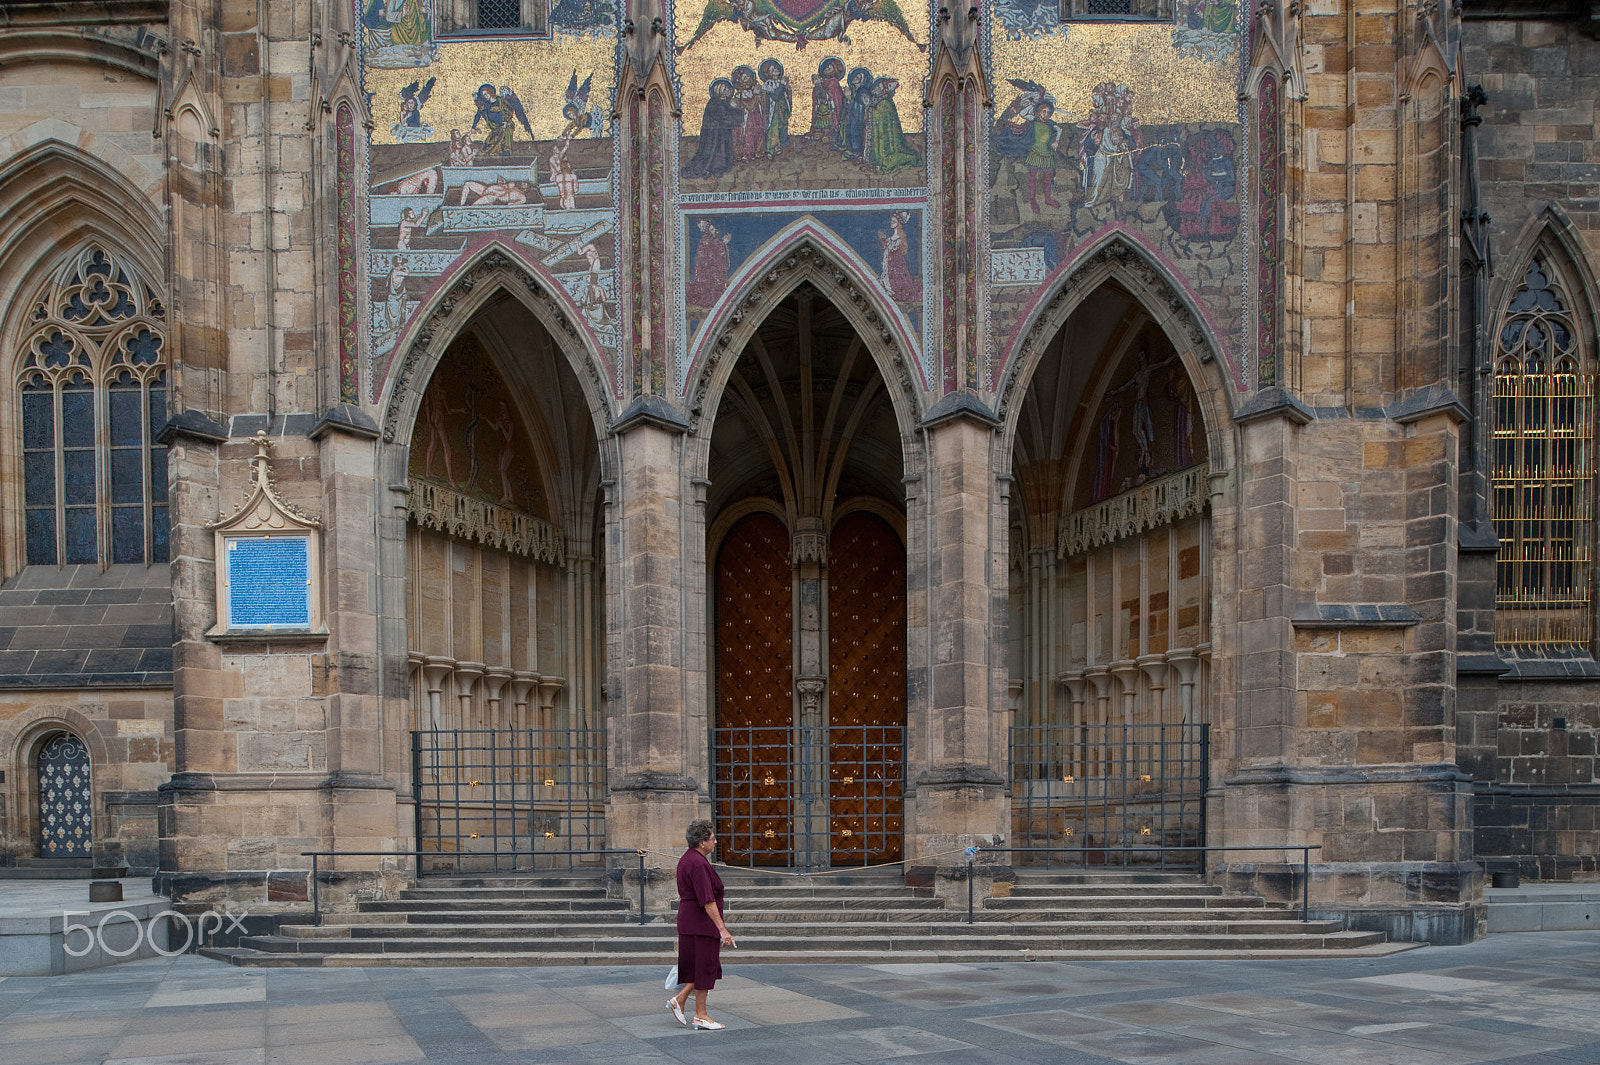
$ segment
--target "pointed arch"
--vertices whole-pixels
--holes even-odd
[[[131,156],[66,123],[47,119],[0,142],[5,161],[0,167],[0,186],[7,190],[0,207],[0,291],[27,291],[41,283],[63,248],[97,239],[132,257],[145,276],[165,286],[166,228],[160,209],[162,183]],[[1,336],[11,335],[20,304],[13,300],[0,321]]]
[[[1492,512],[1499,541],[1495,622],[1496,644],[1512,653],[1542,656],[1551,648],[1592,649],[1594,630],[1595,495],[1597,362],[1600,358],[1600,329],[1594,273],[1582,243],[1558,207],[1543,208],[1524,228],[1511,271],[1501,271],[1492,288],[1490,328],[1493,390],[1489,411],[1492,455],[1490,473]]]
[[[1495,255],[1502,267],[1509,264],[1511,269],[1500,269],[1489,286],[1489,336],[1493,337],[1505,307],[1521,284],[1529,264],[1541,251],[1554,258],[1566,276],[1566,284],[1576,305],[1573,309],[1585,330],[1590,359],[1600,358],[1596,345],[1600,338],[1600,264],[1595,263],[1585,240],[1563,208],[1557,203],[1547,203],[1531,215],[1519,232],[1510,255]]]
[[[1121,232],[1109,235],[1059,271],[1053,292],[1036,302],[1030,318],[1025,320],[997,393],[996,409],[1002,436],[996,460],[1008,469],[1016,435],[1022,397],[1056,335],[1072,316],[1102,285],[1113,280],[1129,293],[1171,341],[1195,388],[1214,470],[1229,452],[1232,437],[1225,429],[1237,404],[1233,384],[1216,354],[1221,350],[1211,329],[1183,288],[1163,270],[1149,253]]]
[[[715,411],[737,359],[765,317],[765,308],[775,306],[803,283],[809,283],[851,322],[885,381],[903,441],[909,440],[924,412],[922,399],[923,369],[916,357],[912,329],[902,313],[883,297],[871,280],[872,271],[814,220],[806,217],[777,235],[731,278],[728,290],[702,325],[696,340],[685,389],[693,431],[709,439],[710,423],[704,412]]]
[[[483,307],[502,291],[518,301],[544,326],[577,378],[588,405],[597,438],[604,439],[612,413],[607,368],[594,337],[581,323],[581,315],[559,282],[546,271],[498,241],[492,241],[441,278],[412,317],[394,351],[405,354],[391,364],[380,399],[382,438],[387,444],[410,439],[424,389],[451,342]]]

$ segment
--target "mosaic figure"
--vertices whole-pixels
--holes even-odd
[[[603,334],[609,332],[614,326],[607,304],[607,298],[602,282],[602,265],[598,251],[593,244],[585,244],[581,251],[588,264],[588,271],[583,298],[581,302],[581,311],[596,331]]]
[[[412,207],[404,207],[398,225],[396,249],[403,251],[409,250],[412,232],[417,228],[422,225],[422,221]]]
[[[389,333],[396,333],[403,327],[409,310],[409,302],[407,294],[407,283],[410,273],[405,256],[396,255],[391,260],[391,267],[387,279],[387,293],[381,312],[383,331]]]
[[[818,73],[812,76],[812,119],[808,137],[813,141],[827,145],[836,144],[844,109],[844,92],[841,81],[845,74],[844,62],[836,57],[830,57],[819,64]]]
[[[880,282],[886,291],[898,302],[916,302],[922,298],[921,285],[911,273],[908,263],[908,254],[912,248],[904,225],[910,220],[910,212],[896,211],[889,215],[890,229],[886,232],[880,232],[879,239],[882,249]]]
[[[468,135],[464,134],[458,129],[451,129],[450,134],[450,142],[449,165],[453,167],[471,167],[475,165],[477,146]]]
[[[700,219],[695,222],[699,235],[696,245],[692,276],[686,287],[686,302],[692,306],[709,308],[722,296],[726,289],[730,270],[729,244],[733,235],[720,229],[710,219]]]
[[[359,16],[368,41],[365,61],[368,66],[383,68],[401,68],[427,65],[434,57],[430,8],[424,0],[370,0]]]
[[[1138,475],[1135,483],[1141,483],[1158,473],[1155,464],[1155,429],[1149,405],[1150,386],[1155,372],[1174,362],[1178,357],[1176,353],[1153,365],[1149,361],[1148,345],[1141,342],[1134,371],[1127,381],[1106,394],[1107,399],[1129,390],[1133,392],[1132,427],[1136,447]]]
[[[860,156],[863,152],[866,136],[867,116],[870,104],[874,79],[870,71],[863,67],[857,67],[850,72],[847,82],[849,92],[844,121],[840,128],[839,147],[851,155]]]
[[[1169,223],[1184,238],[1217,240],[1230,239],[1238,229],[1240,212],[1236,198],[1237,172],[1233,157],[1235,138],[1227,131],[1201,131],[1190,135],[1185,146],[1186,157],[1182,173],[1181,197],[1168,207]]]
[[[789,124],[793,108],[792,90],[782,64],[777,59],[767,59],[760,64],[759,75],[762,91],[766,94],[765,123],[766,127],[763,142],[764,154],[770,159],[775,158],[789,143]]]
[[[835,0],[825,5],[809,0],[707,0],[700,22],[686,43],[678,46],[676,51],[680,56],[720,23],[731,23],[753,36],[757,44],[763,41],[791,43],[801,50],[814,41],[831,41],[846,46],[852,44],[847,30],[855,22],[878,21],[886,23],[924,52],[927,46],[916,39],[897,0]]]
[[[565,96],[566,101],[562,110],[562,116],[567,123],[561,134],[562,139],[569,139],[584,131],[598,136],[604,124],[599,115],[590,109],[589,102],[592,90],[593,71],[580,86],[577,80],[577,73],[574,68]]]
[[[689,178],[719,177],[727,173],[733,166],[735,157],[734,138],[745,119],[745,113],[733,104],[734,89],[733,81],[721,77],[712,82],[700,129],[697,149],[694,155],[682,168],[682,176]]]
[[[513,181],[486,183],[473,180],[468,180],[463,183],[460,195],[461,206],[518,206],[528,203],[528,185],[524,182]]]
[[[732,100],[735,107],[744,114],[742,122],[734,137],[735,158],[739,160],[752,160],[763,153],[765,145],[768,100],[755,71],[746,64],[733,69],[732,78],[734,89]]]
[[[518,97],[508,87],[502,86],[498,90],[490,83],[481,84],[474,97],[476,108],[471,130],[475,132],[482,121],[488,130],[480,153],[487,157],[505,157],[510,155],[516,125],[519,121],[531,140],[533,135],[526,113]]]
[[[560,208],[564,210],[573,210],[576,206],[575,201],[579,186],[579,179],[567,158],[571,143],[570,137],[559,142],[550,154],[551,179],[556,188]]]
[[[420,129],[427,128],[431,134],[431,127],[425,127],[421,115],[421,108],[427,103],[438,78],[429,78],[426,83],[419,86],[419,81],[413,81],[400,91],[399,121],[398,125],[407,129]]]
[[[1055,179],[1061,130],[1053,120],[1054,106],[1049,100],[1039,101],[1034,110],[1034,117],[1028,124],[1029,149],[1022,161],[1028,173],[1030,205],[1036,214],[1040,212],[1039,195],[1042,190],[1045,203],[1058,209],[1061,205],[1053,196],[1052,187]]]
[[[1086,205],[1091,207],[1124,198],[1133,188],[1133,160],[1140,146],[1139,121],[1133,114],[1134,90],[1128,86],[1103,81],[1093,90],[1094,111],[1078,125],[1084,132],[1078,149]]]
[[[917,165],[920,161],[907,145],[894,95],[899,86],[896,78],[884,77],[873,82],[868,99],[867,134],[863,152],[863,161],[867,166],[880,171],[890,171],[903,167]]]
[[[442,176],[436,167],[407,176],[396,183],[396,192],[401,195],[430,195],[443,185]]]

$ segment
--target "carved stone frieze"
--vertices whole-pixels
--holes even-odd
[[[1059,527],[1057,550],[1061,558],[1071,557],[1087,550],[1204,513],[1210,502],[1209,479],[1204,466],[1196,466],[1143,485],[1066,516]]]
[[[407,518],[420,527],[438,531],[450,536],[556,565],[564,565],[564,537],[556,526],[539,518],[472,498],[430,482],[412,479],[407,500]]]

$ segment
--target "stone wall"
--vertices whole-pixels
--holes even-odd
[[[1592,370],[1599,353],[1594,329],[1595,281],[1600,266],[1600,45],[1577,22],[1496,18],[1482,5],[1468,5],[1460,58],[1463,85],[1481,84],[1488,98],[1477,135],[1484,208],[1490,216],[1496,274],[1490,285],[1489,329],[1525,270],[1536,241],[1560,249],[1584,284],[1568,295],[1588,334],[1582,338]],[[1458,763],[1474,777],[1475,850],[1490,870],[1516,868],[1524,877],[1555,880],[1596,879],[1600,847],[1600,787],[1595,778],[1596,737],[1600,730],[1600,672],[1586,649],[1555,659],[1525,653],[1508,660],[1511,671],[1496,682],[1474,678],[1470,697],[1464,687],[1458,723]]]

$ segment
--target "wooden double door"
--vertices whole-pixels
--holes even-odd
[[[869,865],[901,858],[905,718],[905,551],[897,531],[875,513],[852,512],[839,519],[828,536],[828,563],[808,578],[792,560],[790,532],[778,517],[757,513],[740,520],[720,543],[715,566],[715,714],[712,727],[713,803],[722,860],[732,864],[791,867]],[[807,644],[813,647],[815,675],[805,669]]]

